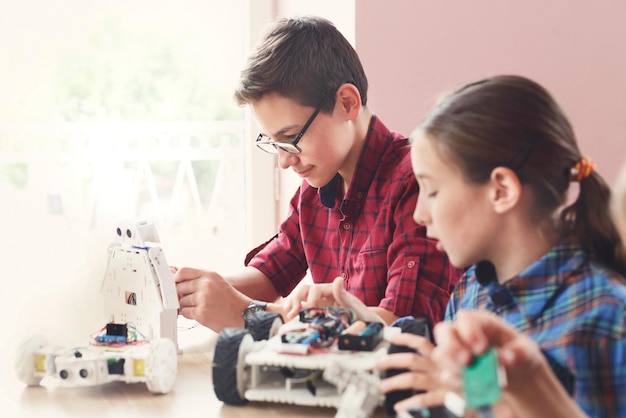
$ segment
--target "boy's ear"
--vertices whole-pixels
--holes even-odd
[[[356,119],[362,106],[361,103],[361,97],[359,91],[353,84],[345,83],[338,88],[336,92],[336,107],[339,106],[348,119]]]
[[[516,206],[520,200],[522,192],[522,185],[518,177],[513,170],[501,166],[493,169],[490,178],[490,182],[492,189],[491,197],[494,209],[495,212],[501,214],[507,212]]]

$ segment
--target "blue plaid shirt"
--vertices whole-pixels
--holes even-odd
[[[573,377],[573,397],[582,409],[592,417],[626,417],[626,284],[616,273],[590,260],[586,252],[577,244],[567,241],[554,248],[516,277],[503,284],[494,281],[481,285],[476,276],[476,266],[468,269],[454,291],[447,308],[446,319],[451,321],[460,309],[486,309],[497,314],[517,329],[528,334],[539,345],[554,368],[564,370]]]

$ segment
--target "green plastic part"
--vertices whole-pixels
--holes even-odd
[[[466,408],[470,410],[492,405],[496,403],[500,398],[502,385],[501,372],[499,369],[496,350],[492,348],[487,351],[481,356],[474,358],[473,362],[462,371],[463,388],[466,402]]]

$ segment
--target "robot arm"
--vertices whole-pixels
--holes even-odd
[[[173,277],[161,246],[159,237],[155,224],[151,222],[140,220],[142,221],[120,223],[116,230],[118,236],[122,246],[147,251],[156,285],[159,291],[164,309],[179,309],[179,304]]]

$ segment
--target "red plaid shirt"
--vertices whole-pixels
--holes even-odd
[[[270,279],[279,293],[284,296],[288,295],[301,280],[309,269],[315,283],[331,282],[338,276],[344,276],[346,289],[369,306],[377,306],[389,310],[399,317],[411,316],[429,319],[431,324],[441,321],[452,289],[460,276],[460,272],[452,267],[444,254],[435,248],[435,242],[427,238],[425,228],[416,224],[412,218],[418,195],[418,186],[413,174],[410,159],[410,146],[406,138],[387,129],[382,122],[373,116],[364,148],[347,192],[342,201],[342,182],[339,176],[322,188],[313,188],[305,180],[291,200],[288,217],[280,226],[278,234],[250,255],[248,264],[260,270]]]

